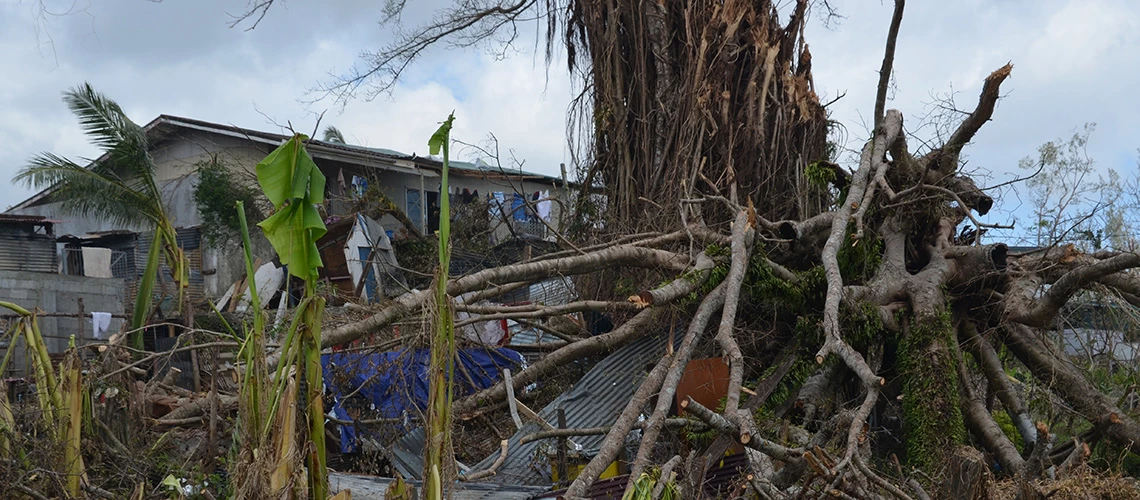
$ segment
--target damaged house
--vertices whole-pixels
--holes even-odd
[[[385,279],[386,270],[399,265],[391,247],[392,240],[433,233],[439,226],[440,179],[441,161],[391,150],[312,140],[306,147],[327,180],[324,210],[330,231],[321,243],[327,280],[342,291],[371,300],[395,292],[400,283]],[[200,166],[215,161],[252,183],[254,166],[290,136],[163,114],[144,126],[156,169],[155,176],[178,231],[178,243],[191,261],[191,299],[199,304],[222,296],[246,273],[239,254],[222,245],[214,249],[202,238],[202,219],[193,197]],[[502,169],[485,164],[453,161],[451,165],[452,206],[485,202],[492,227],[486,236],[491,246],[513,238],[547,239],[559,225],[561,202],[569,197],[564,179],[517,170]],[[110,275],[124,279],[129,285],[142,270],[150,237],[148,228],[120,227],[106,220],[67,214],[50,188],[10,208],[5,214],[53,218],[57,238],[55,256],[65,274],[82,273],[82,257],[111,258]],[[357,213],[361,198],[374,197],[389,208],[376,218]],[[273,255],[266,246],[260,256],[268,263]]]

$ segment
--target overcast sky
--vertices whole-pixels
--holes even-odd
[[[531,170],[557,175],[559,162],[567,161],[564,127],[571,86],[560,59],[548,71],[525,36],[513,56],[501,61],[480,50],[435,50],[413,67],[390,97],[350,102],[342,109],[331,101],[305,105],[306,90],[353,65],[359,50],[380,47],[391,33],[377,24],[379,0],[290,1],[272,9],[256,30],[228,29],[229,14],[243,10],[246,0],[149,1],[145,0],[46,0],[42,2],[0,0],[0,179],[9,180],[31,155],[45,150],[75,158],[95,154],[59,97],[63,90],[86,80],[121,104],[136,123],[143,124],[164,113],[276,132],[274,123],[291,122],[298,131],[311,131],[317,113],[328,109],[322,123],[338,126],[352,143],[425,154],[427,138],[449,111],[456,110],[455,138],[482,143],[491,132]],[[1016,163],[1044,141],[1070,135],[1087,121],[1099,124],[1088,148],[1099,166],[1133,174],[1140,144],[1140,106],[1134,96],[1140,86],[1140,3],[1127,0],[963,0],[955,2],[910,2],[903,21],[895,63],[895,89],[890,106],[902,110],[909,126],[916,127],[933,95],[956,90],[958,106],[972,108],[984,76],[1010,60],[1016,65],[994,117],[967,151],[971,168],[993,172],[990,184],[1009,179],[1017,172]],[[833,118],[847,126],[853,148],[867,135],[863,117],[869,116],[892,2],[834,1],[846,18],[828,30],[815,18],[807,30],[817,88],[825,102],[845,93],[831,108]],[[988,219],[1001,223],[1020,212],[1017,195],[1008,192]],[[423,21],[443,0],[409,2],[405,22]],[[31,193],[27,188],[0,181],[2,205],[14,205]],[[542,28],[530,26],[528,36]]]

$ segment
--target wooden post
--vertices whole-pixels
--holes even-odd
[[[77,310],[78,314],[77,327],[77,346],[81,348],[84,344],[84,336],[85,308],[84,299],[80,296],[77,301]],[[83,350],[79,350],[80,356],[82,356]]]
[[[561,484],[571,484],[568,476],[569,472],[567,452],[567,438],[563,436],[558,438],[557,447],[557,462],[558,482]],[[557,410],[557,429],[566,429],[565,411],[561,406]]]
[[[199,394],[202,390],[200,376],[200,367],[197,354],[197,349],[190,350],[191,362],[191,367],[193,386],[195,392]],[[191,345],[195,343],[194,335],[190,333]]]
[[[207,473],[212,473],[216,470],[217,438],[218,398],[217,385],[216,380],[218,372],[218,363],[219,351],[217,347],[211,348],[212,364],[212,372],[210,378],[210,391],[209,395],[210,399],[209,420],[207,446],[206,465]]]

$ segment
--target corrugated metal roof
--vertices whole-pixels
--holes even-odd
[[[717,466],[709,468],[702,483],[702,489],[707,498],[724,498],[732,492],[733,488],[741,479],[742,474],[746,471],[748,464],[746,454],[732,454],[724,458]],[[618,500],[622,498],[625,492],[625,485],[628,481],[629,475],[628,474],[597,481],[587,489],[586,497],[592,500]],[[535,497],[534,500],[552,500],[560,498],[566,493],[567,488],[543,493]]]
[[[650,335],[619,349],[599,362],[571,388],[538,412],[546,422],[555,423],[558,407],[565,409],[567,428],[580,428],[610,425],[623,410],[653,364],[661,358],[667,341],[665,335]],[[518,443],[523,436],[542,430],[538,423],[528,422],[508,440],[508,456],[495,475],[486,480],[493,483],[547,486],[551,484],[547,461],[540,451],[541,442],[533,442],[522,445]],[[605,436],[579,436],[571,439],[586,451],[597,450]],[[497,453],[472,466],[472,470],[481,470],[489,467],[498,457]]]
[[[482,500],[486,499],[507,500],[527,500],[543,493],[546,488],[494,484],[490,483],[460,483],[451,496],[454,500]],[[333,472],[329,474],[329,484],[332,492],[338,492],[344,489],[351,490],[353,500],[383,500],[388,487],[396,479],[364,475]],[[419,492],[420,484],[414,481],[409,481]]]
[[[45,273],[58,273],[55,238],[49,235],[20,232],[0,232],[0,270],[40,272]]]
[[[580,428],[610,425],[625,407],[652,365],[660,359],[667,341],[665,335],[650,335],[620,348],[599,362],[569,390],[559,396],[538,413],[545,421],[554,424],[559,406],[565,409],[567,428]],[[508,454],[505,461],[487,481],[492,483],[549,487],[552,483],[547,463],[540,451],[541,442],[519,444],[520,438],[543,429],[537,422],[529,421],[508,440]],[[425,442],[425,434],[422,428],[416,428],[392,445],[389,456],[393,466],[405,477],[420,479],[422,470],[422,452]],[[581,446],[583,451],[594,451],[601,443],[605,436],[580,436],[572,438],[573,442]],[[500,455],[496,453],[469,468],[474,471],[487,469]]]
[[[430,156],[424,157],[384,148],[369,147],[324,141],[310,137],[309,145],[310,149],[314,147],[343,151],[360,155],[371,156],[384,160],[400,160],[411,161],[440,168],[441,161]],[[213,129],[237,134],[273,143],[280,143],[291,137],[281,134],[259,131],[187,118],[168,115],[162,115],[146,127],[150,129],[164,122],[174,125],[187,125],[198,128]],[[494,174],[514,176],[542,178],[561,183],[561,178],[522,170],[496,167],[485,164],[459,161],[450,161],[449,166],[461,175],[465,173]]]
[[[43,224],[50,224],[57,221],[50,220],[45,216],[13,214],[0,214],[0,223],[20,223]]]
[[[425,431],[423,427],[419,427],[407,433],[390,448],[389,458],[393,466],[403,477],[415,479],[422,479],[423,450],[425,445]]]

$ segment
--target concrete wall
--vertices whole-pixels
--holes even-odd
[[[122,279],[100,278],[14,271],[0,271],[0,300],[12,302],[30,310],[37,308],[46,313],[78,313],[78,298],[84,300],[83,337],[79,338],[80,318],[64,318],[42,317],[37,321],[49,352],[53,354],[66,350],[70,337],[75,334],[77,343],[83,340],[92,342],[91,312],[109,312],[113,314],[123,314],[125,286]],[[24,345],[21,340],[17,345],[6,374],[23,375],[26,365]],[[118,332],[125,323],[124,319],[112,318],[109,333]],[[6,352],[7,346],[0,346],[0,356]],[[6,314],[11,311],[4,310],[0,313]]]

